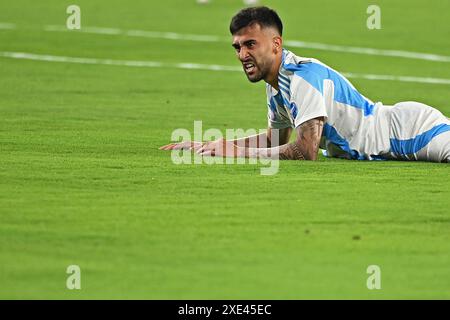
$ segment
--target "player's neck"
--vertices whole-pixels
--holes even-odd
[[[268,76],[265,80],[265,82],[271,85],[271,87],[278,91],[279,90],[278,81],[278,77],[280,66],[282,62],[282,54],[278,54],[280,55],[277,55],[275,62],[272,67],[271,71]]]

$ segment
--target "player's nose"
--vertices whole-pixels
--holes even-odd
[[[244,61],[249,57],[248,52],[245,48],[241,48],[239,51],[239,57],[240,61]]]

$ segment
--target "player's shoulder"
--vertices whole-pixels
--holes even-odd
[[[301,77],[307,75],[310,77],[314,77],[324,79],[336,78],[338,77],[345,78],[344,76],[334,69],[328,65],[317,59],[297,56],[291,52],[286,50],[289,53],[283,58],[283,62],[281,68],[280,67],[281,72],[292,77]]]
[[[329,77],[329,70],[330,68],[320,61],[314,58],[301,57],[296,55],[289,51],[285,50],[283,53],[283,59],[282,64],[280,70],[280,75],[290,79],[290,83],[298,83],[302,79],[308,82],[324,81],[323,80]]]
[[[310,59],[312,60],[303,61],[297,64],[290,64],[284,65],[284,69],[290,74],[293,79],[297,77],[305,77],[305,76],[323,79],[329,78],[329,68],[315,59]]]

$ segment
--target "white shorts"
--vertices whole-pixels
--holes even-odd
[[[396,104],[391,108],[390,117],[390,151],[386,158],[400,160],[412,160],[438,162],[450,162],[450,120],[439,111],[427,105],[416,102],[402,102]]]

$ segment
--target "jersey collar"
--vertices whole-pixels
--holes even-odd
[[[284,66],[286,57],[289,52],[288,50],[284,49],[282,51],[282,60],[279,68],[278,77],[278,81],[280,81],[280,73],[281,75],[284,69],[283,66]],[[268,85],[270,88],[272,96],[276,96],[279,92],[269,84]]]

